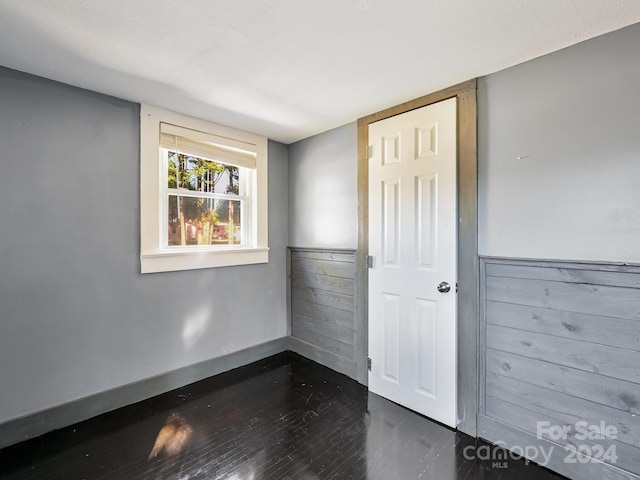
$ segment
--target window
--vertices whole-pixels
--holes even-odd
[[[267,138],[161,109],[144,105],[141,108],[141,272],[145,273],[259,263],[266,263],[268,259],[267,230]]]

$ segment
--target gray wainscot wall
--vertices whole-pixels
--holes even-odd
[[[355,122],[289,145],[289,229],[290,315],[291,349],[355,379],[357,374],[356,359],[363,357],[363,342],[357,335],[355,324],[355,253],[357,226],[357,128]],[[361,355],[356,355],[359,348]]]
[[[640,264],[640,125],[638,121],[640,73],[640,25],[634,25],[480,79],[478,83],[479,253],[483,259],[481,278],[480,395],[481,404],[478,435],[511,447],[548,445],[531,433],[535,422],[611,422],[622,435],[614,441],[621,460],[615,462],[564,463],[564,445],[556,443],[556,453],[549,466],[573,479],[638,478],[638,416],[633,411],[640,402],[637,389],[640,295],[636,282],[637,269],[623,264]],[[314,248],[354,248],[355,243],[338,241],[321,222],[327,185],[343,185],[344,169],[356,169],[356,133],[346,126],[290,146],[290,245]],[[324,161],[341,168],[321,169]],[[322,339],[307,337],[315,345]],[[356,209],[355,198],[347,206]]]
[[[357,374],[356,361],[355,297],[356,292],[355,279],[355,250],[337,250],[292,248],[290,253],[291,297],[291,343],[293,350],[355,379]]]
[[[640,479],[640,267],[628,265],[640,263],[640,96],[637,89],[640,84],[640,25],[635,25],[483,78],[479,82],[479,238],[481,262],[481,350],[479,436],[517,449],[529,447],[530,458],[541,463],[543,452],[553,451],[547,466],[573,479]],[[581,428],[600,427],[602,421],[613,433],[604,439],[583,439]],[[554,438],[547,430],[537,431],[544,424],[568,428],[567,438]],[[573,456],[567,448],[580,448],[587,456]]]
[[[543,462],[543,452],[552,452],[549,467],[571,478],[581,479],[612,478],[640,478],[624,471],[640,474],[640,303],[640,267],[620,266],[608,264],[545,262],[484,258],[481,263],[483,283],[481,299],[483,352],[479,431],[481,436],[495,442],[503,441],[513,447],[528,447],[532,461]],[[604,433],[603,424],[609,431],[604,438],[585,438],[584,429],[595,428]],[[559,436],[549,427],[566,429],[566,436]],[[589,455],[578,457],[571,452],[571,447]]]

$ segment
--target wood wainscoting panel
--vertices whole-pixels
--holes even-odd
[[[315,249],[290,247],[290,288],[291,348],[298,353],[356,379],[355,296],[355,279],[356,275],[355,250]]]
[[[481,309],[480,436],[490,441],[506,445],[511,448],[540,445],[554,446],[549,467],[571,478],[583,480],[602,478],[640,479],[640,266],[491,258],[481,258]],[[585,456],[572,456],[571,449],[576,449]]]

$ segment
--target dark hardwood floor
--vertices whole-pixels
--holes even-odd
[[[498,450],[463,434],[455,432],[373,394],[352,380],[294,354],[285,353],[118,410],[0,451],[0,479],[181,479],[217,479],[252,480],[275,479],[309,480],[316,479],[401,479],[469,480],[478,479],[507,480],[557,480],[562,478],[540,467],[513,458],[478,460],[475,454],[479,446],[499,457]]]

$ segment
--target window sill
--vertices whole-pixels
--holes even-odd
[[[141,254],[141,274],[149,273],[188,270],[253,264],[268,263],[269,248],[250,248],[248,249],[233,249],[210,251],[212,250],[164,252],[148,254]]]

